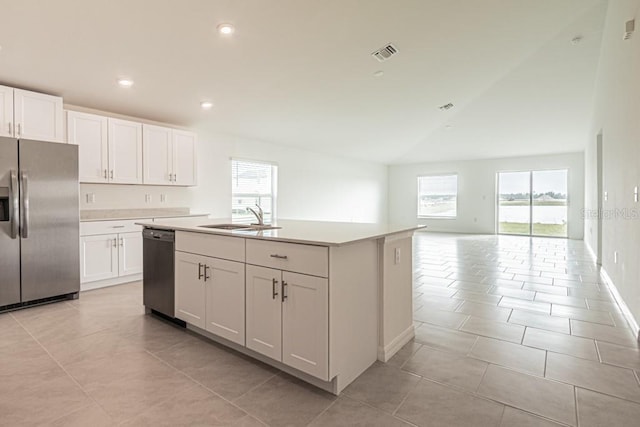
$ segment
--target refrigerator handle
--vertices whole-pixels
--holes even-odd
[[[11,170],[10,173],[9,201],[10,216],[11,220],[10,229],[10,235],[12,239],[16,239],[18,237],[19,227],[19,208],[18,210],[19,202],[19,196],[17,174],[16,170]]]
[[[29,197],[28,180],[28,176],[26,172],[21,172],[20,176],[21,184],[22,209],[21,234],[21,238],[28,238],[29,232]]]

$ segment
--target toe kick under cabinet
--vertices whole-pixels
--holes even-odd
[[[377,336],[377,291],[375,271],[376,243],[366,242],[341,248],[189,232],[176,231],[175,316],[194,327],[203,330],[243,348],[250,354],[283,369],[294,368],[289,372],[332,392],[339,393],[343,388],[376,360]],[[357,258],[364,254],[369,257],[359,270]]]

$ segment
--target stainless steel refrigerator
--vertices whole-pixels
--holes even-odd
[[[74,145],[6,138],[0,138],[0,311],[9,308],[18,307],[27,303],[59,296],[76,297],[80,288],[79,255],[79,197],[78,174],[78,147]]]

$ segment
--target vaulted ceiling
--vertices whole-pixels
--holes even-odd
[[[3,22],[0,28],[0,83],[62,95],[66,103],[333,154],[389,164],[580,151],[587,143],[602,30],[607,4],[605,0],[320,0],[124,0],[78,1],[0,0]],[[391,41],[400,53],[380,64],[370,53]],[[224,21],[236,26],[233,36],[220,36],[215,27]],[[128,76],[136,81],[130,90],[117,87],[116,77]],[[201,100],[212,100],[215,105],[209,112],[200,109]],[[437,107],[452,102],[454,107],[444,112]]]

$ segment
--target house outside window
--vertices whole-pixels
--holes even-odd
[[[418,218],[456,218],[457,214],[457,207],[458,179],[457,174],[444,174],[440,175],[418,176],[417,214]]]
[[[265,223],[271,223],[276,216],[277,165],[271,163],[251,160],[232,159],[232,220],[235,222],[254,222],[257,218],[246,208],[255,208],[256,203],[264,210],[264,219]]]

